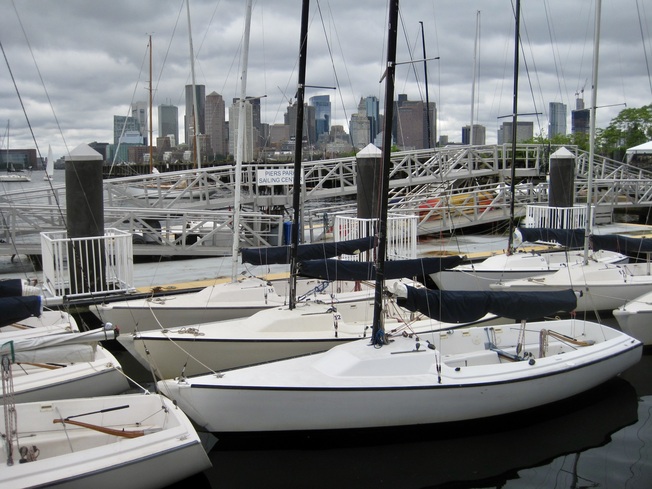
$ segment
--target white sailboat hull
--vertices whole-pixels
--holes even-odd
[[[648,292],[617,309],[613,309],[613,314],[621,330],[643,342],[646,345],[652,345],[652,292]]]
[[[416,339],[402,336],[395,337],[393,343],[376,349],[365,339],[336,347],[324,353],[226,372],[223,376],[207,375],[185,379],[159,381],[158,385],[162,392],[176,401],[195,422],[213,432],[253,432],[371,428],[453,422],[483,418],[524,410],[561,400],[583,392],[615,376],[637,362],[641,355],[641,343],[618,331],[597,324],[572,320],[528,324],[524,350],[534,355],[533,361],[502,361],[499,355],[485,346],[489,337],[501,348],[513,353],[518,334],[518,325],[505,325],[488,332],[488,328],[473,328],[449,333],[419,334],[420,349],[416,352]],[[547,357],[537,356],[539,331],[546,328],[583,340],[596,341],[592,346],[570,347],[550,339]],[[441,354],[441,381],[437,373],[435,359]],[[425,347],[426,339],[438,347],[439,353]]]
[[[123,301],[92,305],[89,309],[103,322],[109,322],[119,326],[122,334],[150,330],[241,318],[247,317],[260,311],[288,304],[287,279],[271,282],[255,277],[251,277],[233,282],[222,283],[211,286],[195,293]],[[333,284],[320,292],[310,293],[322,281],[312,279],[297,281],[298,295],[308,294],[305,300],[331,302],[331,292],[336,294],[336,302],[373,300],[373,288],[365,285],[360,292],[354,292],[355,283],[349,282]]]
[[[571,252],[528,253],[501,254],[492,256],[479,263],[461,265],[452,269],[431,274],[432,279],[440,290],[464,290],[468,291],[481,290],[490,290],[492,284],[511,280],[518,280],[536,276],[548,275],[571,266],[580,265],[583,261],[583,251],[573,251]],[[608,251],[601,250],[591,254],[591,259],[601,263],[627,263],[629,259],[626,255]]]
[[[136,395],[113,396],[17,404],[18,435],[21,445],[38,448],[39,454],[37,460],[19,464],[20,453],[14,444],[14,465],[7,465],[7,448],[4,442],[0,448],[0,485],[5,489],[33,487],[100,488],[158,488],[174,483],[210,467],[210,462],[196,432],[183,412],[163,396],[134,394]],[[70,424],[53,423],[55,419],[112,408],[126,405],[123,409],[74,418],[85,423],[124,431],[145,430],[145,435],[135,438],[125,438]]]
[[[549,275],[492,284],[491,290],[544,292],[546,291],[572,289],[582,294],[578,298],[576,311],[580,312],[589,311],[603,311],[616,309],[628,302],[652,290],[652,277],[649,263],[635,263],[623,265],[606,265],[590,261],[588,264],[568,268]]]
[[[263,311],[247,318],[195,325],[191,327],[172,328],[164,331],[147,331],[118,337],[118,341],[146,368],[153,371],[159,379],[174,378],[182,375],[191,376],[216,371],[220,371],[328,350],[334,346],[370,336],[373,316],[373,303],[350,303],[336,304],[336,311],[328,304],[304,303],[291,310],[285,307]],[[386,326],[388,330],[395,328],[410,332],[436,329],[461,325],[444,324],[430,319],[413,322],[407,327],[392,318],[386,318]],[[487,315],[480,322],[498,321],[495,315]],[[403,311],[405,317],[410,314]]]
[[[11,365],[15,402],[29,402],[79,397],[81,392],[85,396],[103,396],[120,394],[129,389],[129,384],[116,358],[107,350],[99,345],[95,348],[89,345],[68,345],[16,353],[16,360],[20,363]]]

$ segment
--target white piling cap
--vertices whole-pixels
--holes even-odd
[[[100,161],[104,159],[101,154],[86,144],[81,144],[73,149],[65,158],[66,161]]]

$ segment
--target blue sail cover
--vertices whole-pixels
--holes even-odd
[[[584,246],[585,233],[584,229],[563,229],[541,228],[525,228],[519,227],[518,229],[522,236],[523,241],[533,243],[538,241],[551,242],[556,242],[563,246],[570,248],[580,248]]]
[[[300,261],[298,269],[298,274],[305,277],[318,278],[332,281],[339,280],[375,280],[376,276],[374,262],[359,262],[329,259],[324,260],[316,260]],[[455,255],[456,256],[424,258],[401,260],[389,260],[384,263],[384,279],[392,279],[418,277],[448,269],[453,268],[461,263],[463,257]]]
[[[23,285],[21,279],[9,279],[5,280],[0,280],[0,297],[14,297],[23,295]]]
[[[627,255],[634,256],[640,253],[648,253],[652,252],[652,238],[637,238],[627,237],[620,235],[610,234],[608,235],[591,235],[592,246],[593,250],[605,250],[612,251]]]
[[[352,255],[372,249],[375,245],[375,237],[365,237],[360,239],[323,243],[306,244],[298,245],[297,256],[298,260],[308,260],[335,257],[345,254]],[[241,250],[242,262],[254,265],[283,264],[289,264],[291,256],[291,246],[278,246],[274,247],[244,248]]]
[[[41,296],[35,295],[33,296],[0,297],[0,326],[6,326],[33,316],[40,316],[42,312],[42,300]]]
[[[407,285],[408,298],[397,298],[398,305],[412,311],[417,311],[434,319],[449,323],[468,322],[480,319],[490,312],[502,317],[518,320],[530,320],[537,319],[560,312],[571,312],[576,308],[577,298],[574,292],[570,290],[543,292],[483,291],[444,291],[428,289],[418,289]]]

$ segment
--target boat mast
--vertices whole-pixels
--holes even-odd
[[[596,4],[594,36],[593,70],[592,91],[590,113],[590,129],[589,152],[587,187],[587,205],[585,230],[584,253],[583,260],[584,264],[588,264],[589,244],[592,221],[592,214],[593,172],[595,148],[596,122],[597,95],[598,81],[599,40],[600,36],[601,8],[601,0],[596,0]]]
[[[235,177],[235,187],[233,221],[232,268],[232,281],[236,282],[239,245],[239,241],[241,186],[241,181],[242,177],[241,172],[245,149],[245,144],[246,94],[249,43],[250,39],[250,30],[252,7],[252,0],[248,0],[246,4],[244,33],[241,57],[241,64],[242,70],[241,75],[237,139]]]
[[[477,53],[479,42],[480,13],[481,11],[477,11],[476,18],[476,34],[474,48],[473,71],[472,93],[471,114],[471,119],[469,135],[469,146],[473,145],[474,137],[473,139],[474,133],[475,107],[475,93],[477,78]]]
[[[399,4],[399,0],[390,0],[389,5],[388,41],[386,70],[384,75],[385,79],[385,96],[383,141],[382,148],[382,169],[380,199],[380,208],[378,232],[378,250],[376,258],[376,276],[373,323],[372,330],[372,344],[379,345],[386,344],[382,314],[382,309],[387,232],[389,173],[391,157],[392,130],[391,132],[393,114],[397,35],[397,31]]]
[[[291,231],[290,287],[289,296],[289,308],[294,310],[296,303],[296,275],[298,263],[298,250],[300,219],[300,208],[302,161],[302,150],[305,82],[307,47],[308,21],[309,19],[309,0],[303,0],[302,5],[299,63],[297,94],[296,102],[297,106],[297,110],[295,140],[295,152],[293,188],[293,202],[294,216]]]
[[[149,35],[149,71],[150,75],[149,80],[149,152],[150,174],[153,170],[153,150],[152,143],[153,131],[152,124],[153,126],[152,117],[152,64],[152,37],[153,36]]]
[[[511,164],[511,175],[510,190],[511,194],[508,238],[507,255],[513,254],[513,235],[515,227],[514,211],[515,207],[515,186],[516,166],[515,162],[516,156],[517,122],[518,83],[519,73],[520,28],[520,0],[517,0],[515,14],[515,47],[514,51],[513,100],[512,127]]]
[[[426,49],[424,31],[424,26],[422,21],[419,21],[421,27],[422,43],[422,47],[424,62],[424,81],[425,85],[426,107],[427,136],[427,148],[429,149],[432,147],[431,134],[430,105],[429,100],[428,75]]]
[[[194,57],[194,52],[192,38],[192,34],[190,12],[189,4],[190,0],[186,0],[188,29],[189,39],[189,44],[191,64],[192,87],[193,97],[193,106],[194,128],[193,134],[196,159],[196,167],[201,169],[201,157],[198,138],[199,124],[198,105],[195,80]]]

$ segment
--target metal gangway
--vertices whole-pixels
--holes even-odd
[[[559,148],[533,144],[519,144],[513,159],[510,145],[460,146],[392,153],[388,199],[390,213],[416,217],[418,235],[446,232],[480,224],[503,221],[509,218],[512,199],[516,217],[523,216],[527,205],[548,203],[548,162],[550,154]],[[133,234],[134,254],[222,256],[231,253],[234,196],[235,168],[231,165],[145,175],[104,180],[105,225]],[[302,162],[301,216],[304,241],[332,239],[336,216],[356,215],[357,167],[354,157]],[[0,253],[39,253],[39,233],[65,229],[65,186],[60,184],[52,187],[3,193],[0,197]],[[290,171],[294,165],[265,162],[242,165],[241,240],[246,247],[282,244],[285,238],[284,230],[291,216],[292,185],[271,186],[259,183],[259,174],[271,169]],[[634,210],[652,206],[652,172],[597,156],[592,166],[594,203],[602,220],[609,220],[617,209]],[[576,158],[575,204],[586,202],[589,165],[588,154],[574,147],[567,147]],[[512,158],[515,163],[516,186],[513,196],[510,189]]]

